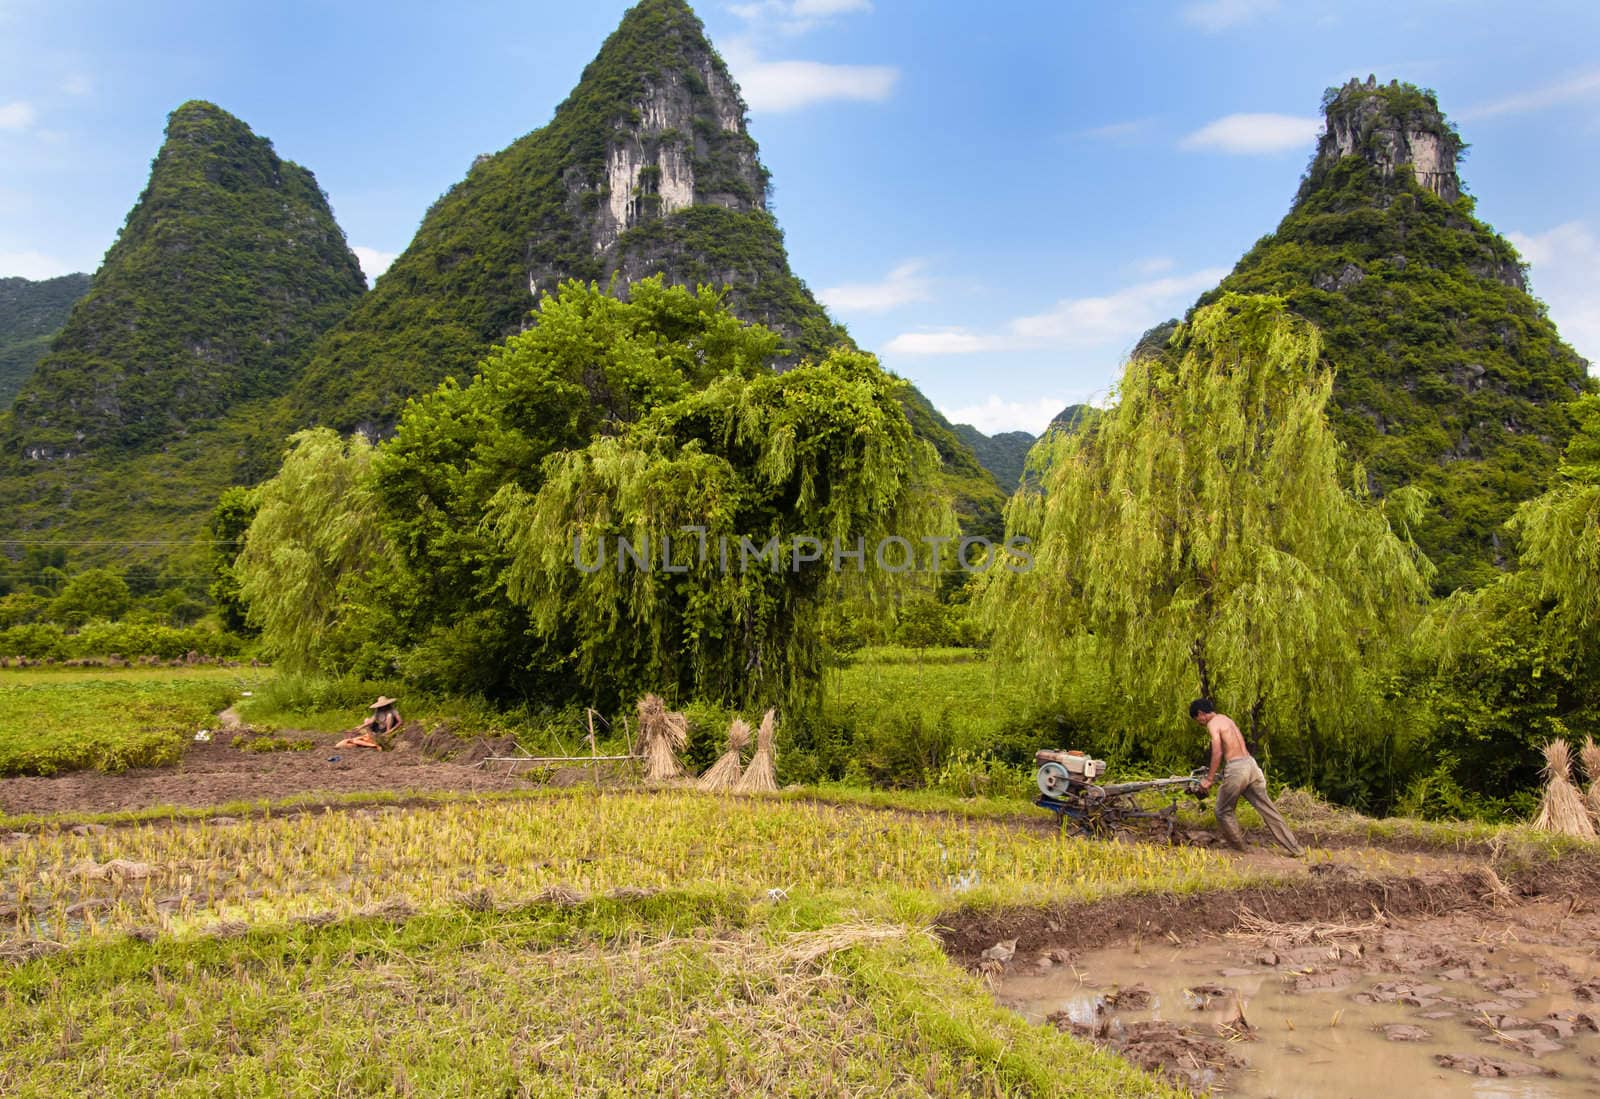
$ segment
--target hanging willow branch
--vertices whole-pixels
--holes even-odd
[[[849,549],[895,535],[918,543],[925,535],[953,533],[953,515],[934,487],[935,453],[913,435],[895,396],[898,383],[865,354],[838,350],[822,362],[777,374],[729,375],[657,411],[627,431],[547,459],[538,492],[505,485],[489,505],[487,528],[510,562],[502,577],[509,596],[529,611],[537,630],[571,637],[580,680],[601,690],[620,682],[676,684],[685,695],[742,704],[756,697],[802,698],[814,690],[821,671],[820,611],[847,580],[874,598],[886,599],[903,578],[874,570],[839,573],[833,569],[832,540]],[[823,543],[822,560],[798,566],[790,551],[799,536]],[[642,562],[618,555],[619,536],[643,557]],[[774,542],[779,549],[769,560],[758,552]]]

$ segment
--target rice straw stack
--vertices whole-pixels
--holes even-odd
[[[764,715],[757,734],[757,750],[735,789],[742,793],[777,791],[775,769],[775,753],[773,744],[775,729],[775,710],[769,708]]]
[[[699,778],[698,787],[703,790],[714,791],[724,791],[734,788],[740,781],[742,768],[741,753],[750,740],[751,730],[747,723],[739,718],[733,718],[728,731],[729,745],[727,751]]]
[[[1594,838],[1596,833],[1582,796],[1571,780],[1571,754],[1569,745],[1565,740],[1553,739],[1544,746],[1546,764],[1544,771],[1546,784],[1539,812],[1532,825],[1537,829],[1582,838]]]
[[[686,747],[688,736],[687,720],[683,714],[667,711],[662,700],[654,694],[648,694],[637,703],[638,716],[645,757],[647,761],[646,778],[651,781],[662,781],[680,777],[683,772],[676,753]]]
[[[1580,753],[1584,771],[1588,780],[1587,797],[1590,811],[1600,818],[1600,747],[1591,735],[1586,737]]]

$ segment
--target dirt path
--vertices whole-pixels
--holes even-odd
[[[231,736],[221,735],[212,743],[191,743],[176,767],[134,769],[118,774],[78,772],[49,777],[19,777],[0,780],[0,811],[11,814],[50,813],[95,813],[163,806],[202,807],[240,801],[273,800],[296,795],[389,791],[405,792],[488,791],[525,788],[524,780],[440,760],[420,750],[379,751],[332,748],[340,736],[285,732],[278,735],[290,739],[311,739],[316,746],[308,751],[245,752],[230,746]]]

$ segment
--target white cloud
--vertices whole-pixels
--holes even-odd
[[[1457,117],[1462,120],[1471,120],[1540,110],[1564,103],[1600,95],[1600,69],[1596,69],[1567,80],[1479,105],[1459,113]]]
[[[949,327],[900,334],[892,338],[885,346],[885,352],[919,355],[967,354],[995,349],[998,345],[994,338],[982,336],[963,327]]]
[[[785,34],[802,34],[839,15],[872,11],[872,0],[752,0],[752,2],[729,4],[729,10],[741,18],[763,29],[774,29]]]
[[[90,94],[93,90],[93,82],[89,76],[80,73],[69,76],[62,84],[62,91],[69,95],[78,96],[84,96]]]
[[[922,260],[910,260],[896,267],[881,281],[874,283],[845,284],[822,289],[818,296],[828,308],[844,312],[870,313],[887,311],[909,303],[925,300],[930,296],[931,282],[922,273],[926,265]]]
[[[1214,33],[1247,22],[1275,11],[1278,5],[1276,0],[1198,0],[1184,6],[1181,10],[1183,20],[1208,32]]]
[[[730,66],[752,111],[785,112],[832,100],[880,102],[890,97],[900,71],[893,66],[832,64],[805,60],[771,61],[747,60],[741,65],[729,57]]]
[[[1043,313],[1017,318],[1009,324],[1012,338],[1026,347],[1090,346],[1121,340],[1131,341],[1150,326],[1184,309],[1195,295],[1216,285],[1228,272],[1221,268],[1207,268],[1182,276],[1162,278],[1132,285],[1107,295],[1065,299]]]
[[[0,277],[19,277],[36,280],[52,278],[80,270],[57,258],[35,251],[17,251],[13,252],[0,252]]]
[[[36,112],[32,104],[22,101],[14,101],[6,104],[0,104],[0,130],[22,131],[31,126],[36,118]]]
[[[351,250],[357,258],[363,272],[367,278],[369,285],[375,282],[397,257],[398,253],[383,251],[363,246],[352,246]]]
[[[1600,238],[1584,221],[1573,221],[1555,227],[1541,234],[1507,233],[1508,237],[1530,265],[1531,290],[1545,302],[1563,337],[1582,355],[1593,363],[1600,363],[1600,300],[1594,289],[1600,282]]]
[[[1029,400],[1013,401],[1004,400],[997,395],[991,394],[982,404],[940,410],[951,422],[969,424],[987,435],[1010,431],[1025,431],[1034,435],[1042,434],[1052,419],[1070,403],[1066,398],[1046,396]]]
[[[1045,312],[1014,318],[999,330],[987,333],[957,326],[898,334],[883,347],[886,353],[927,356],[1039,350],[1126,348],[1149,327],[1184,311],[1198,293],[1216,285],[1227,272],[1224,268],[1207,268],[1184,275],[1155,279],[1128,286],[1107,295],[1063,299]]]
[[[1220,118],[1183,138],[1178,147],[1187,150],[1213,150],[1233,154],[1253,155],[1279,153],[1287,150],[1307,147],[1317,136],[1322,120],[1315,116],[1298,116],[1268,113],[1239,113]]]

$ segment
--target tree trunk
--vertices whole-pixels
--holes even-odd
[[[1202,642],[1196,639],[1192,644],[1191,651],[1196,667],[1200,688],[1201,697],[1209,699],[1213,698],[1212,688]]]

